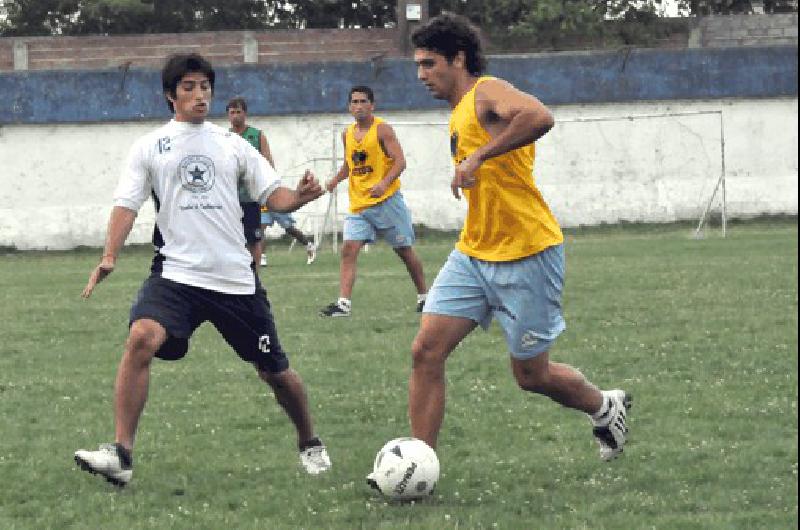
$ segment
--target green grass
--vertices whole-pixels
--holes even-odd
[[[307,385],[318,430],[328,444],[335,467],[323,477],[306,477],[297,463],[293,430],[265,386],[207,324],[197,332],[185,361],[154,363],[148,404],[139,428],[134,479],[123,491],[74,468],[72,452],[112,438],[112,389],[131,301],[148,270],[149,249],[126,249],[116,271],[87,302],[78,296],[100,252],[36,253],[14,252],[0,255],[0,529],[85,528],[288,529],[641,528],[797,528],[797,472],[797,221],[787,220],[736,224],[725,239],[690,240],[687,226],[615,227],[570,232],[567,238],[566,330],[552,358],[575,365],[601,387],[623,386],[634,394],[630,443],[621,460],[601,463],[585,417],[515,388],[500,329],[473,333],[448,362],[448,405],[439,450],[443,473],[434,498],[416,505],[389,506],[363,483],[376,451],[390,438],[407,434],[406,397],[410,344],[417,329],[413,289],[402,265],[384,244],[374,246],[361,258],[352,319],[322,320],[315,312],[337,296],[337,257],[326,251],[312,267],[305,267],[303,252],[274,244],[264,276],[285,348]],[[453,237],[425,233],[417,248],[431,281],[451,248]]]

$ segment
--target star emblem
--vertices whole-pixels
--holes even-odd
[[[202,180],[202,178],[205,173],[205,171],[200,169],[196,164],[193,170],[188,172],[192,177],[193,182],[199,180],[203,181]]]

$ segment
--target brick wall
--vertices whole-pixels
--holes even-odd
[[[27,53],[27,70],[105,69],[126,66],[137,68],[159,68],[167,56],[175,52],[195,51],[209,57],[215,65],[221,65],[345,61],[361,61],[379,56],[398,57],[402,55],[398,48],[398,29],[309,29],[301,31],[291,30],[207,32],[180,34],[154,34],[105,37],[46,37],[0,38],[0,72],[14,70],[14,42],[18,47],[17,62]],[[798,45],[798,14],[716,16],[692,19],[692,29],[687,42],[685,34],[671,36],[656,45],[663,48]],[[533,51],[520,43],[507,51]]]
[[[179,52],[197,52],[207,57],[216,65],[230,65],[247,63],[304,62],[340,60],[362,60],[378,56],[396,56],[396,31],[391,29],[346,30],[333,29],[313,29],[301,31],[285,30],[255,32],[243,31],[190,33],[186,34],[152,34],[121,36],[0,38],[0,71],[14,70],[13,43],[23,42],[27,50],[28,70],[56,70],[116,68],[121,66],[159,68],[168,55]]]
[[[304,31],[284,30],[253,33],[258,45],[258,63],[309,61],[310,62],[336,60],[362,60],[380,56],[400,56],[396,44],[396,31],[383,29],[347,30],[329,29],[313,29]]]
[[[164,58],[169,54],[181,51],[197,51],[208,57],[212,62],[227,63],[242,62],[243,50],[241,33],[218,32],[208,33],[165,35],[147,35],[104,37],[53,37],[25,39],[28,50],[28,63],[31,70],[94,69],[117,67],[127,64],[136,67],[151,67],[163,64]]]
[[[13,44],[12,39],[0,39],[0,71],[13,70]]]
[[[696,47],[770,46],[777,45],[798,45],[798,16],[796,12],[789,14],[713,16],[698,18],[690,40],[690,46]]]

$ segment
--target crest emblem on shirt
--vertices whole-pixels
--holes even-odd
[[[368,154],[366,150],[354,150],[351,156],[351,159],[354,165],[352,169],[352,174],[362,176],[373,173],[374,169],[371,165],[367,165]]]
[[[191,155],[184,158],[181,162],[178,170],[181,180],[183,188],[193,193],[203,193],[208,191],[213,188],[215,180],[215,170],[213,161],[208,156],[198,155]]]
[[[353,162],[357,166],[362,166],[366,163],[368,156],[367,152],[364,150],[354,150],[351,157]]]

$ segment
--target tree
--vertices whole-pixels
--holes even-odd
[[[280,28],[388,27],[396,23],[396,0],[7,0],[8,18],[0,24],[0,35],[59,35],[115,34]],[[569,47],[569,42],[643,44],[662,37],[681,25],[667,23],[658,15],[666,0],[428,0],[431,14],[449,11],[465,15],[479,25],[491,39],[506,48],[514,48],[514,41],[523,41],[527,47],[552,48]],[[753,0],[677,0],[684,15],[736,14],[753,12]],[[797,0],[761,0],[766,13],[797,11]]]
[[[673,32],[686,30],[670,24],[662,24],[657,14],[664,0],[498,0],[488,5],[480,0],[431,0],[431,13],[437,14],[443,11],[449,11],[465,15],[482,28],[492,48],[505,50],[566,49],[613,45],[649,45]]]
[[[758,2],[751,0],[679,0],[678,4],[680,11],[684,14],[698,16],[719,15],[750,14],[756,12],[754,4],[761,4],[765,13],[778,13],[797,12],[798,9],[797,0],[762,0]]]
[[[282,27],[299,28],[323,28],[356,27],[364,28],[379,27],[386,27],[396,23],[396,0],[368,0],[352,1],[330,0],[296,0],[287,2],[270,2],[275,10],[275,25]]]
[[[285,2],[257,0],[14,0],[9,4],[7,20],[0,27],[0,35],[77,35],[100,34],[161,33],[214,30],[261,29],[271,26],[275,10],[274,4],[281,4]]]
[[[8,7],[8,18],[0,27],[0,35],[72,35],[150,33],[175,33],[197,31],[285,28],[385,27],[396,22],[396,0],[367,0],[351,1],[329,0],[64,0],[12,0]]]
[[[74,12],[77,6],[77,0],[15,0],[7,4],[7,19],[0,24],[0,35],[7,36],[32,36],[57,34],[64,23],[68,22],[69,15]]]

